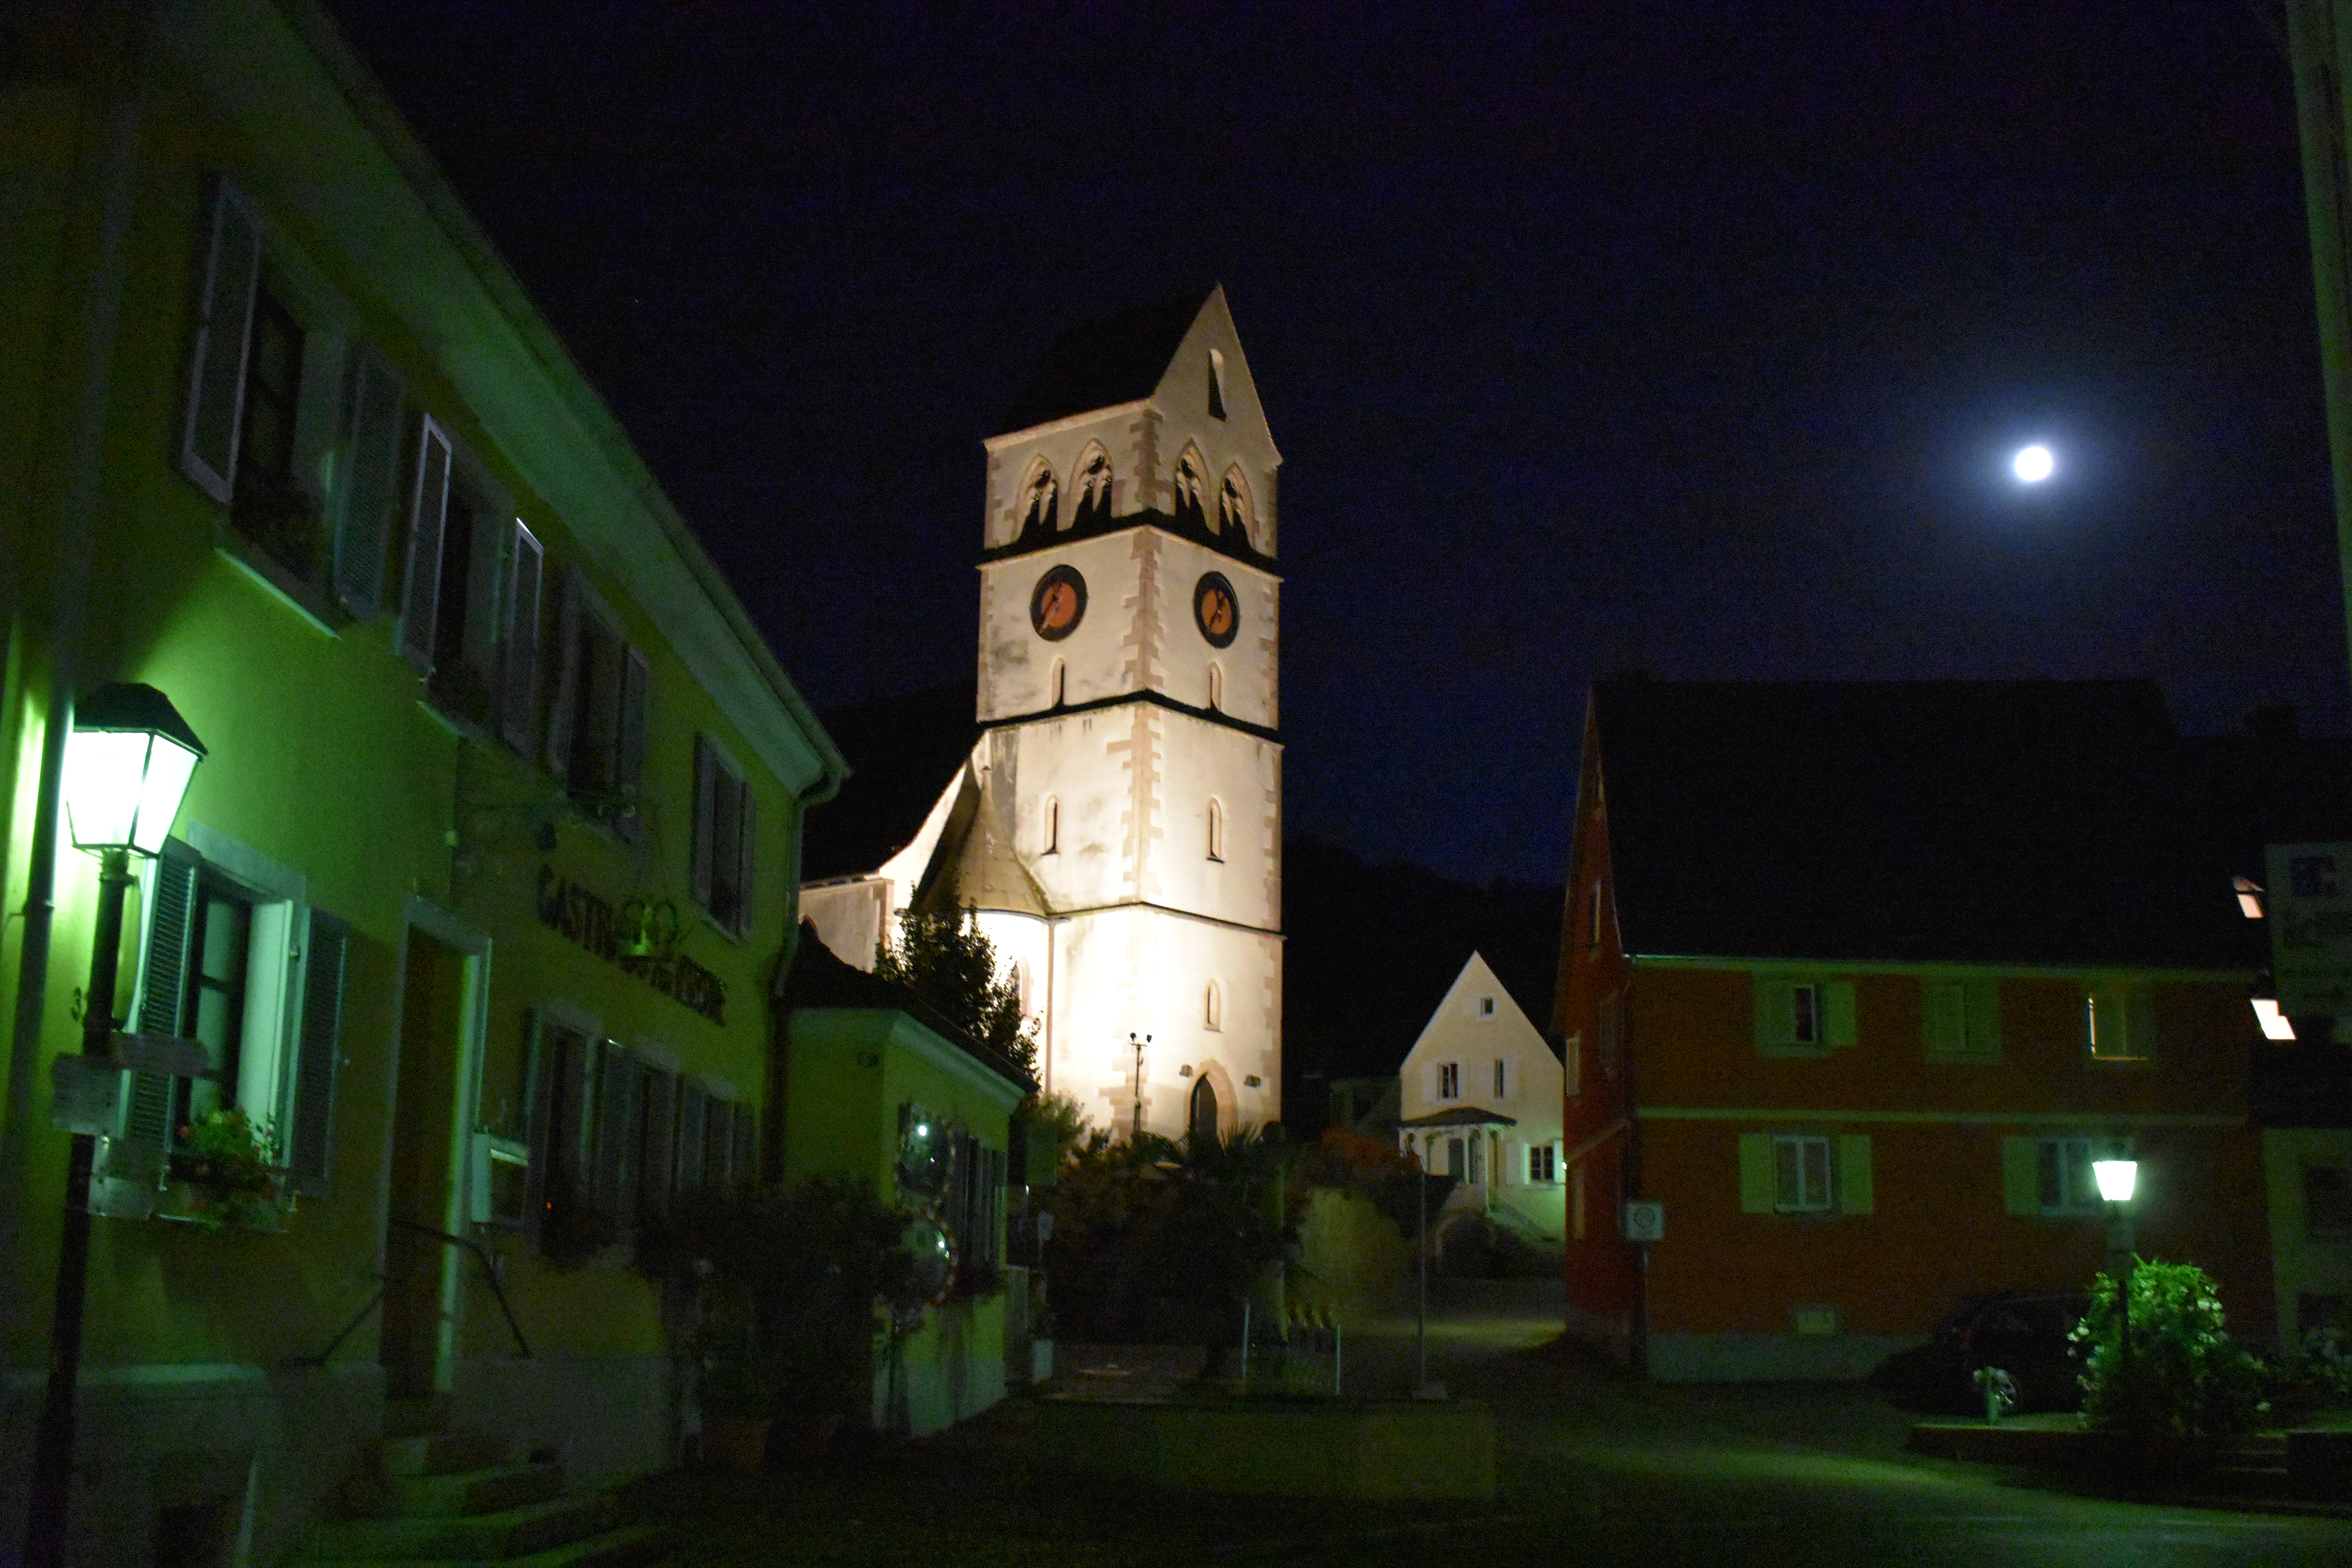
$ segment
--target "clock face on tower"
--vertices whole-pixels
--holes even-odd
[[[1196,586],[1194,600],[1196,622],[1203,637],[1213,647],[1223,648],[1234,643],[1238,628],[1238,600],[1232,583],[1220,573],[1211,572],[1203,574]]]
[[[1087,593],[1083,576],[1073,567],[1064,564],[1054,566],[1040,576],[1033,591],[1030,612],[1034,630],[1045,640],[1055,641],[1066,637],[1076,627],[1085,612]]]

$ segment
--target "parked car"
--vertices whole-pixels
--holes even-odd
[[[1927,1414],[1980,1414],[1985,1400],[1973,1377],[1979,1367],[1997,1367],[2008,1373],[2018,1386],[2017,1410],[2063,1411],[2080,1406],[2079,1360],[2069,1336],[2088,1308],[2088,1294],[2079,1289],[2013,1290],[1968,1298],[1945,1317],[1925,1344],[1892,1355],[1869,1376],[1869,1385],[1889,1391],[1900,1407]]]

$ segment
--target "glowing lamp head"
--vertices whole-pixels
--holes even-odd
[[[2093,1162],[2093,1173],[2102,1198],[2108,1203],[2118,1204],[2129,1202],[2136,1190],[2137,1162],[2128,1158],[2112,1158]]]
[[[78,701],[66,752],[63,788],[69,836],[76,847],[93,853],[123,850],[151,857],[159,853],[173,826],[197,763],[206,755],[205,747],[166,697],[151,686],[115,682]]]
[[[2054,469],[2054,457],[2046,446],[2035,444],[2025,447],[2016,453],[2011,461],[2012,473],[2021,483],[2038,484],[2050,478]]]

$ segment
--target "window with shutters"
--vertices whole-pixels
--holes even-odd
[[[1559,1150],[1555,1144],[1532,1144],[1528,1147],[1528,1164],[1527,1180],[1532,1184],[1554,1184],[1557,1181],[1558,1159]]]
[[[519,750],[529,752],[536,736],[544,552],[534,531],[509,508],[498,488],[457,452],[438,423],[427,416],[420,423],[410,481],[400,646],[402,656],[424,677],[428,696],[437,711],[477,729],[501,734]]]
[[[1741,1210],[1746,1213],[1856,1216],[1873,1214],[1874,1204],[1870,1134],[1790,1132],[1743,1132],[1738,1136],[1738,1188]]]
[[[237,1106],[274,1130],[295,1191],[325,1192],[331,1170],[332,1114],[339,1057],[348,927],[304,903],[302,875],[199,826],[194,829],[206,852],[176,838],[146,868],[137,990],[128,1026],[137,1033],[194,1041],[205,1054],[204,1077],[128,1073],[115,1132],[108,1141],[105,1174],[139,1183],[164,1176],[180,1128],[216,1110]]]
[[[2114,981],[2086,985],[2084,997],[2083,1024],[2084,1042],[2090,1058],[2105,1061],[2139,1061],[2147,1059],[2152,1051],[2151,990],[2146,983]]]
[[[1816,977],[1758,974],[1753,981],[1756,1045],[1761,1055],[1820,1056],[1855,1042],[1855,989],[1853,982]]]
[[[1928,979],[1922,983],[1924,1048],[1930,1063],[1996,1065],[2000,1059],[2000,991],[1999,979]]]
[[[399,388],[372,354],[351,353],[338,306],[297,254],[267,239],[259,214],[225,178],[214,183],[199,268],[180,453],[182,472],[227,511],[219,542],[226,552],[322,626],[376,612],[401,416]]]
[[[695,817],[690,888],[693,898],[722,930],[740,939],[751,930],[754,896],[755,800],[743,770],[708,735],[698,735],[695,754]]]
[[[644,831],[643,782],[650,695],[650,666],[645,651],[625,642],[616,615],[575,568],[566,573],[557,618],[554,696],[547,729],[548,763],[587,815],[631,842],[641,840]]]
[[[650,1049],[634,1049],[602,1036],[595,1021],[562,1004],[550,1004],[534,1016],[525,1094],[530,1107],[532,1206],[541,1249],[572,1256],[622,1240],[665,1213],[677,1196],[707,1189],[745,1187],[757,1180],[757,1118],[752,1107],[736,1099],[731,1089],[682,1074]]]
[[[1780,1212],[1826,1212],[1832,1207],[1831,1146],[1828,1138],[1809,1136],[1779,1136],[1772,1140],[1775,1179],[1775,1208]]]
[[[1437,1066],[1437,1099],[1449,1100],[1460,1099],[1460,1065],[1455,1062],[1444,1062]]]

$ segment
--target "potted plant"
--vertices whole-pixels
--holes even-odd
[[[286,1188],[278,1142],[272,1124],[254,1121],[242,1108],[231,1106],[213,1110],[178,1128],[171,1168],[184,1194],[171,1215],[211,1229],[280,1230],[294,1206],[294,1195]]]

